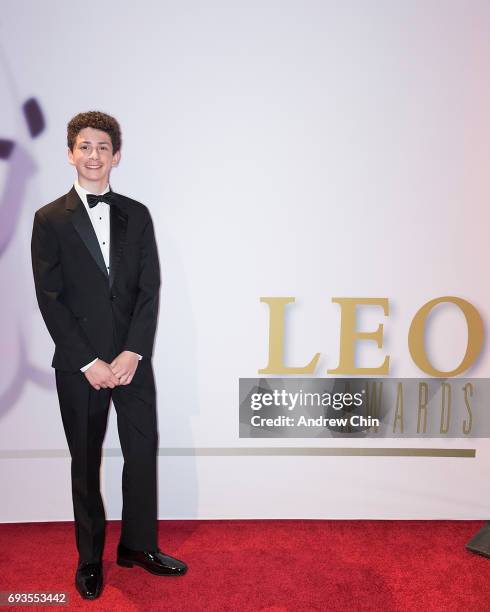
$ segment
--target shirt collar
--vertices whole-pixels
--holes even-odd
[[[79,183],[77,178],[74,183],[74,187],[83,203],[86,209],[89,210],[89,208],[87,200],[87,194],[90,194],[91,192],[82,187]],[[106,193],[110,190],[110,186],[108,182],[105,189],[100,193],[102,194],[95,194],[97,195],[101,195]]]

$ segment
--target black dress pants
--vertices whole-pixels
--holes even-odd
[[[71,466],[72,491],[77,545],[80,563],[92,563],[102,561],[105,533],[105,512],[100,490],[100,469],[102,444],[105,434],[111,396],[116,410],[118,431],[124,460],[122,483],[123,511],[120,542],[131,549],[156,551],[157,547],[157,459],[158,441],[154,376],[151,360],[143,358],[139,363],[131,383],[111,389],[94,390],[82,372],[70,373],[56,370],[56,383],[63,425],[72,459]]]

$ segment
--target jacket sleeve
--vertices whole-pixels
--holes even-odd
[[[47,220],[38,210],[34,217],[31,245],[31,252],[34,281],[37,299],[41,313],[51,336],[57,348],[61,350],[68,361],[68,365],[74,372],[98,357],[73,314],[61,300],[63,289],[63,277],[57,236]]]
[[[139,271],[138,292],[131,320],[123,350],[130,350],[146,358],[151,358],[153,350],[158,314],[160,282],[160,272],[158,255],[152,220],[148,212],[148,218],[142,233],[141,240],[140,267]]]

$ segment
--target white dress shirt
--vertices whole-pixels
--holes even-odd
[[[85,207],[90,219],[99,243],[108,274],[109,274],[110,258],[110,205],[105,202],[98,202],[94,207],[90,208],[87,199],[87,194],[91,193],[81,186],[77,179],[73,185]],[[80,369],[84,372],[99,359],[98,357]],[[99,195],[107,193],[110,189],[108,183],[106,187]],[[139,361],[143,357],[138,354]]]

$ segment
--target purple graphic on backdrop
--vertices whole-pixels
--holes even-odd
[[[29,358],[30,335],[28,323],[32,315],[32,305],[27,297],[31,291],[30,284],[32,280],[23,272],[25,261],[19,261],[19,256],[24,259],[25,251],[15,243],[22,215],[28,205],[27,191],[37,170],[37,165],[29,149],[28,143],[43,133],[46,126],[44,116],[39,102],[33,96],[21,103],[17,94],[17,88],[3,52],[0,50],[4,84],[2,100],[2,107],[4,111],[11,105],[15,120],[13,133],[6,135],[0,134],[0,163],[3,167],[2,182],[0,190],[0,262],[2,273],[2,286],[4,293],[5,310],[1,328],[3,361],[2,376],[2,385],[0,393],[0,416],[4,415],[16,404],[28,380],[44,388],[51,388],[53,384],[51,370],[40,368],[32,364]],[[29,242],[26,237],[22,236],[23,243]],[[12,129],[11,121],[5,126]]]

